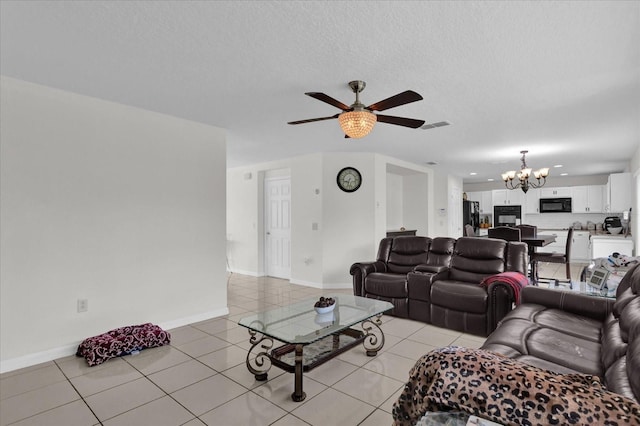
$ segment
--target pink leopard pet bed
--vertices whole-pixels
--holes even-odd
[[[101,364],[109,359],[125,355],[137,350],[162,346],[170,343],[170,334],[158,326],[147,322],[146,324],[122,327],[107,332],[103,334],[85,339],[79,346],[75,356],[85,357],[90,367]]]

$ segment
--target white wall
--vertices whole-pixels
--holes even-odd
[[[322,286],[326,288],[350,286],[351,278],[349,272],[350,266],[357,261],[375,260],[375,254],[371,250],[372,245],[376,245],[375,226],[376,205],[375,200],[375,186],[384,180],[376,178],[375,154],[349,153],[328,153],[323,155],[323,177],[325,189],[323,199],[323,230],[322,234],[323,256],[323,275]],[[345,166],[352,166],[359,170],[362,176],[362,185],[356,192],[347,193],[339,189],[336,183],[336,177],[339,171]]]
[[[227,259],[230,271],[247,275],[256,275],[259,268],[258,256],[259,244],[257,239],[259,223],[259,198],[258,187],[261,181],[259,173],[253,169],[246,170],[242,169],[230,169],[227,174],[228,182],[232,182],[226,193],[226,203],[228,212],[234,213],[227,215]]]
[[[1,84],[0,226],[1,370],[5,371],[71,354],[82,339],[121,326],[149,322],[168,328],[226,313],[225,234],[226,148],[224,130],[155,113],[2,77]],[[88,298],[88,313],[76,313],[77,298]]]
[[[630,225],[634,241],[634,256],[640,256],[640,141],[638,148],[630,161],[630,171],[632,175],[632,206],[633,206]]]
[[[264,175],[273,170],[286,168],[290,171],[292,186],[292,239],[291,282],[325,288],[351,286],[349,268],[353,262],[374,260],[379,241],[387,235],[387,165],[392,164],[410,171],[411,176],[403,176],[403,197],[405,227],[414,226],[423,235],[428,235],[433,217],[429,206],[433,205],[433,177],[430,169],[375,154],[365,153],[319,153],[277,161],[228,170],[228,201],[227,230],[229,237],[229,262],[232,271],[260,276],[265,273],[260,267],[263,250],[260,226],[263,208],[259,200],[262,189],[259,179],[247,179],[249,172],[252,177]],[[363,176],[362,186],[355,193],[345,193],[336,186],[336,174],[345,166],[355,166]],[[417,213],[407,215],[407,205]],[[314,223],[318,225],[316,230],[312,229]]]
[[[434,220],[433,233],[429,236],[449,236],[449,220],[448,215],[449,211],[448,198],[448,183],[449,177],[447,174],[436,172],[434,175]]]
[[[291,282],[306,285],[319,286],[323,279],[323,248],[322,244],[324,229],[324,223],[323,212],[325,185],[322,174],[322,166],[323,158],[320,153],[299,157],[291,162],[292,180],[292,275]],[[317,224],[317,229],[313,229],[313,224]]]
[[[386,185],[387,189],[386,191],[387,213],[387,229],[396,230],[404,226],[403,213],[404,213],[403,206],[404,193],[403,180],[403,176],[392,173],[387,173],[386,178]]]
[[[404,176],[404,183],[403,187],[404,193],[403,204],[403,210],[404,214],[403,219],[404,225],[406,229],[416,229],[416,235],[427,236],[429,235],[428,219],[433,215],[429,208],[429,175],[424,173],[417,173]]]

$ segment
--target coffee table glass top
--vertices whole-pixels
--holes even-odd
[[[610,289],[604,288],[603,290],[597,289],[591,286],[585,282],[576,281],[572,281],[570,287],[568,283],[562,283],[557,286],[550,284],[548,288],[552,290],[572,292],[580,294],[585,295],[604,298],[616,299],[616,288]]]
[[[283,342],[293,344],[308,344],[335,333],[346,329],[358,323],[392,309],[393,305],[389,302],[356,296],[342,295],[332,296],[336,301],[334,311],[324,314],[317,314],[314,309],[314,305],[318,298],[311,298],[286,306],[252,315],[241,319],[238,324]]]

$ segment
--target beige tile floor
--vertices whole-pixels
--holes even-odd
[[[252,313],[323,294],[350,293],[351,290],[325,291],[292,284],[285,280],[244,276],[232,274],[229,284],[229,315],[171,330],[172,342],[170,346],[145,350],[136,355],[114,359],[95,367],[88,367],[84,359],[71,356],[4,374],[0,377],[0,425],[87,426],[151,425],[155,426],[250,425],[294,426],[301,425],[391,425],[391,410],[416,359],[431,349],[452,344],[469,347],[480,347],[484,338],[385,315],[382,327],[386,340],[384,348],[376,357],[366,357],[363,347],[357,347],[306,374],[304,378],[305,402],[292,402],[293,376],[273,367],[266,382],[257,382],[246,368],[245,359],[249,346],[247,329],[236,325],[239,319]],[[540,264],[540,276],[564,278],[564,265]],[[572,277],[577,278],[583,265],[572,265]]]

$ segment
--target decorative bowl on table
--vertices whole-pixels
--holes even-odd
[[[608,230],[610,234],[618,234],[622,232],[623,228],[621,227],[609,227]]]
[[[335,301],[334,299],[330,297],[326,298],[324,297],[320,297],[320,298],[314,305],[314,310],[319,314],[325,314],[333,311],[335,307]]]
[[[314,319],[315,324],[322,326],[328,326],[333,324],[335,320],[335,318],[334,313],[332,311],[322,314],[317,314]]]

